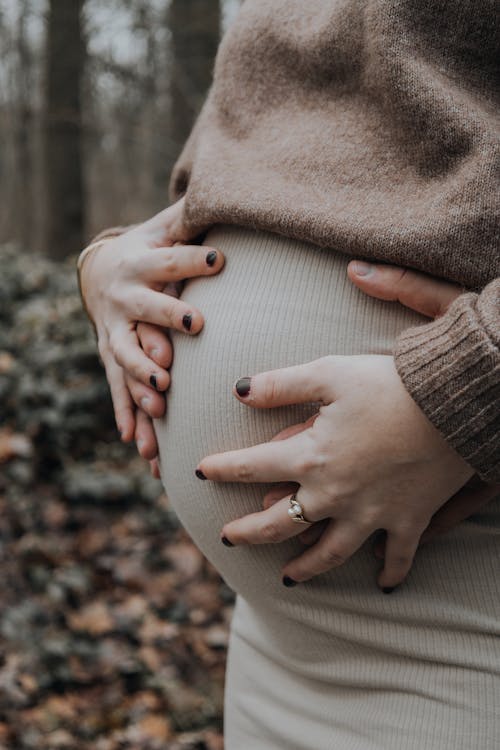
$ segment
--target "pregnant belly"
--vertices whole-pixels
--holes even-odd
[[[203,310],[206,322],[203,331],[196,337],[174,334],[174,362],[165,418],[156,422],[162,479],[167,493],[183,525],[233,588],[249,597],[267,590],[271,595],[280,583],[280,569],[285,560],[300,550],[300,542],[229,550],[220,543],[220,530],[226,521],[261,509],[262,498],[269,485],[218,484],[197,479],[193,473],[202,456],[266,441],[286,426],[302,421],[315,411],[313,404],[266,410],[251,410],[232,397],[231,387],[238,377],[262,371],[306,362],[328,354],[344,355],[389,352],[399,331],[424,319],[397,304],[381,302],[363,295],[346,278],[347,257],[332,250],[324,250],[272,234],[224,226],[214,228],[205,242],[224,251],[227,265],[218,277],[195,279],[187,284],[182,298]]]
[[[163,484],[178,516],[196,543],[241,597],[236,629],[240,641],[289,673],[322,679],[321,695],[326,684],[381,688],[404,693],[408,688],[408,672],[402,667],[396,678],[386,666],[405,656],[401,665],[437,663],[467,668],[450,682],[450,705],[456,700],[455,684],[463,684],[463,705],[471,700],[470,675],[491,673],[493,663],[498,665],[499,601],[496,573],[500,562],[500,499],[451,532],[420,550],[406,584],[388,599],[375,586],[377,567],[369,541],[344,565],[289,590],[280,583],[283,563],[303,550],[298,539],[276,545],[226,548],[220,541],[220,530],[226,521],[261,509],[267,485],[199,481],[193,473],[202,456],[267,441],[284,427],[304,420],[315,411],[314,404],[266,410],[252,410],[232,397],[232,385],[240,376],[308,361],[329,354],[389,354],[395,338],[403,328],[423,322],[421,317],[398,305],[373,300],[356,290],[346,278],[347,257],[270,234],[229,227],[216,227],[206,241],[224,252],[227,263],[221,275],[188,283],[183,298],[202,309],[207,323],[198,337],[174,336],[174,362],[165,418],[156,422]],[[429,695],[433,707],[439,699],[424,667],[415,690]]]

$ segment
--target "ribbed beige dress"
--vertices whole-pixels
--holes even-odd
[[[268,485],[226,484],[197,480],[193,470],[203,456],[268,440],[282,428],[302,420],[315,410],[313,405],[255,411],[239,403],[230,392],[237,377],[304,362],[329,354],[389,353],[397,333],[424,319],[399,305],[368,298],[351,285],[346,276],[347,257],[332,249],[324,250],[273,234],[232,227],[215,227],[206,242],[224,251],[227,265],[218,277],[189,281],[183,296],[202,310],[207,323],[199,337],[174,336],[175,357],[165,419],[156,421],[163,484],[184,526],[238,596],[231,637],[227,682],[225,720],[226,750],[497,750],[500,746],[500,500],[491,503],[477,515],[419,551],[409,579],[389,597],[382,594],[375,584],[377,565],[369,542],[342,567],[288,590],[281,583],[281,565],[301,550],[300,542],[229,549],[220,543],[220,530],[225,521],[259,509]]]

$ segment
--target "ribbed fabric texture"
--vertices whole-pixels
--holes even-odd
[[[186,194],[185,222],[193,229],[223,223],[264,229],[358,256],[415,268],[478,291],[500,276],[499,175],[500,162],[498,104],[500,73],[498,3],[493,0],[339,0],[253,0],[243,4],[240,14],[221,44],[215,66],[214,83],[198,121],[173,172],[171,182],[172,200]],[[498,372],[498,333],[500,329],[499,278],[493,292],[483,297],[481,316],[473,297],[460,302],[462,315],[451,314],[415,339],[413,352],[409,336],[398,346],[399,370],[405,384],[430,419],[483,477],[500,482]],[[481,330],[485,316],[491,328]],[[480,356],[473,362],[481,338]]]
[[[424,318],[396,304],[374,300],[353,287],[346,277],[348,258],[332,249],[324,252],[311,244],[238,227],[215,227],[205,242],[221,249],[227,259],[223,271],[216,276],[189,281],[182,297],[203,311],[206,323],[200,335],[193,337],[173,333],[175,356],[165,418],[155,422],[159,446],[162,480],[174,508],[193,539],[239,595],[232,631],[226,692],[226,750],[423,750],[497,750],[500,733],[500,585],[500,497],[451,532],[420,549],[407,582],[388,597],[376,587],[377,564],[369,540],[345,565],[289,590],[280,583],[283,563],[304,549],[296,539],[283,544],[228,548],[220,543],[220,530],[226,521],[260,509],[268,485],[200,481],[193,473],[202,456],[267,441],[284,427],[304,420],[318,408],[314,404],[258,411],[235,400],[231,388],[239,376],[307,361],[328,354],[390,354],[396,338],[407,328],[426,327]]]
[[[458,298],[444,316],[425,326],[405,331],[399,338],[395,350],[395,359],[398,372],[415,401],[452,446],[471,464],[485,481],[500,482],[500,330],[498,310],[500,310],[500,283],[493,283],[487,286],[482,295],[465,294]]]

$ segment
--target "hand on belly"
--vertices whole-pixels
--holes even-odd
[[[496,494],[498,487],[487,493],[483,485],[477,493],[468,488],[449,500],[473,475],[473,471],[453,450],[429,422],[405,390],[390,357],[362,357],[328,357],[303,365],[261,374],[238,381],[234,393],[243,403],[260,408],[315,401],[324,403],[318,414],[303,424],[286,429],[267,444],[206,457],[197,467],[204,477],[218,481],[283,482],[264,498],[264,510],[226,524],[221,533],[226,544],[258,544],[282,541],[298,534],[311,545],[310,549],[284,567],[284,585],[292,585],[345,562],[375,530],[386,530],[385,564],[377,582],[387,593],[404,579],[410,568],[421,536],[436,513],[458,522]],[[421,274],[388,267],[368,267],[369,274],[356,278],[355,264],[351,264],[350,275],[368,293],[384,298],[397,299],[430,315],[444,311],[460,291],[455,285],[428,279]],[[293,497],[312,526],[306,531],[290,517],[290,494],[297,490]]]

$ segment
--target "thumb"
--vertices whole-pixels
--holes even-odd
[[[430,318],[435,318],[444,314],[450,305],[464,290],[459,285],[426,275],[420,272],[400,267],[381,264],[373,264],[356,260],[350,262],[348,266],[348,277],[359,289],[369,295],[379,299],[390,301],[396,301]]]
[[[183,197],[175,203],[161,211],[137,227],[138,231],[146,231],[149,241],[156,246],[170,246],[176,243],[181,244],[194,240],[209,228],[206,226],[188,226],[185,220],[184,210],[185,198]]]

